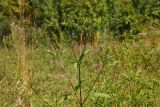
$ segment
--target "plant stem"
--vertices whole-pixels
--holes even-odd
[[[78,103],[81,104],[79,100],[76,92],[73,84],[70,79],[70,78],[66,72],[64,68],[62,65],[61,67],[64,73],[66,73],[66,76],[69,82],[69,83],[71,86],[74,92],[74,94],[76,97]]]
[[[79,90],[80,103],[80,107],[83,107],[82,96],[82,92],[81,79],[81,65],[80,67],[81,64],[79,62],[78,67],[78,72],[79,78],[78,79],[80,91]]]

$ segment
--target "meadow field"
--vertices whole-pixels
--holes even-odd
[[[100,41],[97,47],[92,47],[89,43],[85,45],[79,45],[75,42],[68,44],[67,42],[60,44],[60,48],[56,48],[53,46],[33,46],[23,47],[22,42],[17,40],[14,47],[8,48],[4,46],[0,51],[0,107],[16,107],[25,102],[25,107],[76,107],[80,106],[87,107],[159,107],[160,105],[160,38],[159,34],[150,31],[147,36],[143,37],[143,35],[135,37],[135,39],[129,39],[122,42],[117,41],[107,36]],[[27,97],[23,94],[27,92]]]

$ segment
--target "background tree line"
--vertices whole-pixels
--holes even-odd
[[[27,19],[26,24],[31,27],[34,27],[44,29],[47,33],[47,35],[50,39],[50,41],[56,41],[60,42],[61,40],[70,38],[76,40],[80,43],[88,41],[94,42],[98,38],[101,33],[109,34],[114,37],[118,38],[120,40],[126,37],[130,37],[130,35],[135,35],[141,32],[142,28],[150,24],[154,24],[159,26],[160,12],[160,0],[75,0],[19,0],[0,0],[0,40],[2,45],[2,39],[9,35],[11,31],[10,26],[13,21],[21,21],[22,15]],[[23,4],[23,10],[21,5]]]

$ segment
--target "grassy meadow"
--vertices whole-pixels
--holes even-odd
[[[23,29],[22,32],[16,31],[12,32],[14,46],[9,48],[6,46],[0,48],[0,107],[16,107],[20,106],[29,107],[95,107],[160,107],[160,41],[159,30],[151,31],[146,30],[147,34],[138,36],[133,39],[127,39],[123,42],[119,42],[108,36],[104,39],[100,39],[97,47],[93,47],[88,43],[84,46],[73,42],[69,44],[64,42],[60,44],[59,49],[49,45],[45,46],[26,46],[23,43],[23,38],[14,41],[14,36],[24,34]]]

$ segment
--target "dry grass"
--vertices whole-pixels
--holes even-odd
[[[29,95],[29,88],[28,88],[30,85],[31,78],[32,78],[28,68],[29,64],[28,66],[29,59],[28,61],[28,51],[26,47],[26,35],[27,35],[26,33],[25,26],[17,23],[16,25],[16,23],[12,23],[11,28],[13,45],[16,52],[17,60],[18,64],[17,65],[19,69],[19,71],[17,72],[19,72],[21,76],[20,80],[18,80],[18,82],[22,82],[23,86],[23,87],[19,94],[19,98],[17,100],[17,105],[21,106],[22,107],[29,107],[29,103],[30,103],[27,99]]]

